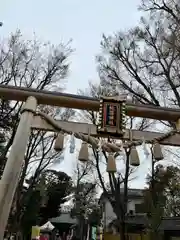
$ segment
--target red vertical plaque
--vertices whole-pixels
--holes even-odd
[[[99,123],[97,131],[102,134],[108,134],[106,133],[113,135],[123,136],[125,128],[126,115],[125,112],[126,97],[122,96],[124,97],[103,97],[100,99],[99,118]]]

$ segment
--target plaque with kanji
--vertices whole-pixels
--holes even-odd
[[[99,118],[99,123],[97,131],[102,134],[109,134],[114,135],[123,136],[125,128],[125,123],[126,119],[125,108],[126,99],[123,95],[123,97],[103,97],[100,99]]]

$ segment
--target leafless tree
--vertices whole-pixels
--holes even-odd
[[[109,36],[104,35],[101,44],[102,52],[97,56],[98,68],[101,84],[103,86],[111,86],[114,95],[126,92],[131,98],[134,103],[150,104],[152,105],[179,108],[180,104],[180,99],[179,90],[180,86],[179,81],[179,48],[179,35],[180,31],[179,26],[179,16],[180,6],[178,1],[164,0],[144,0],[140,7],[143,17],[141,17],[140,23],[138,26],[123,32],[121,31]],[[171,122],[167,123],[163,122],[163,126],[173,128],[176,126]],[[151,128],[156,126],[151,124]]]
[[[65,87],[65,78],[67,77],[69,68],[68,58],[72,52],[69,43],[65,44],[60,43],[59,45],[55,46],[48,43],[41,43],[35,36],[33,40],[25,40],[18,29],[16,33],[11,35],[9,39],[6,39],[0,43],[0,84],[18,86],[22,87],[35,88],[39,90],[50,90],[63,91]],[[39,174],[52,163],[55,159],[60,157],[60,154],[53,151],[52,148],[55,138],[54,134],[47,133],[32,129],[24,159],[24,162],[17,191],[14,201],[13,215],[14,219],[12,225],[15,227],[21,223],[21,209],[23,209],[23,203],[25,196],[22,195],[22,190],[27,173],[31,168],[31,173],[34,177],[34,184],[38,179]],[[7,143],[1,157],[6,157],[12,144],[19,120],[20,111],[22,104],[21,102],[15,102],[1,100],[0,104],[1,112],[1,129],[5,134]],[[54,117],[58,116],[60,118],[67,121],[75,112],[71,109],[60,109],[48,106],[38,106],[40,110],[45,112]],[[31,189],[25,193],[30,198]]]
[[[172,106],[176,107],[180,105],[179,90],[179,83],[178,85],[179,73],[179,25],[177,21],[171,18],[169,21],[166,16],[166,22],[164,22],[165,18],[164,14],[172,14],[175,8],[179,9],[178,4],[173,1],[153,1],[143,1],[142,7],[143,11],[149,11],[149,14],[141,18],[140,25],[126,32],[120,32],[108,37],[104,36],[101,45],[103,52],[98,58],[99,70],[101,81],[111,84],[119,91],[125,91],[140,103],[151,104],[158,106]],[[157,11],[161,11],[163,14],[157,14]],[[165,3],[162,8],[160,2]],[[168,7],[169,10],[163,10]],[[159,10],[155,9],[159,6]]]
[[[93,175],[93,166],[92,162],[88,161],[86,163],[76,162],[76,167],[73,178],[74,186],[74,190],[73,197],[71,196],[72,200],[73,198],[73,203],[71,207],[71,212],[72,216],[76,218],[79,224],[78,225],[76,231],[76,235],[82,240],[87,232],[85,231],[87,223],[88,222],[90,217],[93,210],[98,208],[97,203],[97,201],[95,201],[97,186],[97,180]]]
[[[130,166],[130,149],[125,149],[124,153],[125,171],[123,172],[119,169],[117,173],[108,173],[104,174],[102,170],[107,163],[108,159],[106,152],[102,152],[103,159],[100,152],[95,149],[91,149],[93,150],[94,166],[94,172],[96,170],[99,181],[100,186],[106,199],[110,202],[114,212],[116,215],[120,229],[121,239],[125,240],[125,235],[126,231],[125,227],[125,223],[127,216],[128,192],[128,187],[129,183],[132,179],[132,174],[136,171],[135,167]],[[115,87],[108,82],[103,82],[103,86],[101,83],[99,84],[94,84],[90,83],[87,91],[79,91],[80,94],[88,95],[95,98],[99,99],[100,95],[105,95],[103,96],[112,95],[117,95],[118,93]],[[130,129],[135,128],[141,130],[147,129],[151,125],[151,121],[143,119],[139,121],[133,118],[127,118],[127,125]],[[96,112],[89,112],[81,112],[81,116],[89,123],[97,125],[98,113]],[[123,188],[123,192],[121,191]]]

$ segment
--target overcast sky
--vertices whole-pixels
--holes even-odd
[[[77,88],[86,88],[88,80],[96,81],[98,78],[96,73],[95,56],[100,50],[100,41],[103,33],[108,34],[131,27],[138,23],[140,14],[137,10],[137,7],[141,0],[128,0],[124,1],[118,0],[53,0],[1,0],[0,15],[0,19],[4,24],[0,31],[1,36],[8,36],[9,32],[14,32],[18,27],[25,36],[32,38],[34,31],[38,37],[45,41],[50,41],[53,43],[57,44],[62,41],[66,42],[70,39],[73,38],[72,47],[77,49],[71,58],[71,73],[68,82],[67,91],[76,93]]]
[[[140,14],[137,10],[137,7],[141,0],[128,0],[124,1],[118,0],[66,0],[28,0],[2,0],[0,10],[0,19],[3,23],[3,27],[0,30],[0,34],[4,37],[8,36],[11,32],[15,32],[17,28],[21,30],[23,34],[26,38],[32,38],[34,32],[42,40],[57,44],[62,41],[66,43],[69,39],[73,39],[72,46],[76,50],[71,59],[72,62],[70,75],[68,79],[67,92],[76,93],[79,88],[83,89],[87,87],[89,80],[98,81],[98,77],[96,72],[95,55],[100,52],[100,41],[103,33],[108,34],[121,30],[125,30],[139,23]],[[140,176],[142,174],[144,179],[144,170],[140,170]],[[141,180],[135,185],[143,185]],[[67,161],[72,161],[69,157]]]

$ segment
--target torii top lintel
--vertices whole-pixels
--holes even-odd
[[[70,108],[86,110],[99,111],[99,100],[91,97],[76,95],[58,92],[54,92],[50,91],[40,90],[29,88],[18,87],[5,85],[0,85],[0,98],[10,100],[21,101],[25,101],[30,96],[34,96],[37,100],[39,104],[49,105]],[[127,115],[136,117],[147,118],[169,121],[177,121],[180,117],[180,109],[174,109],[170,108],[158,107],[153,105],[139,104],[134,104],[130,102],[127,102],[126,107],[126,111]]]

